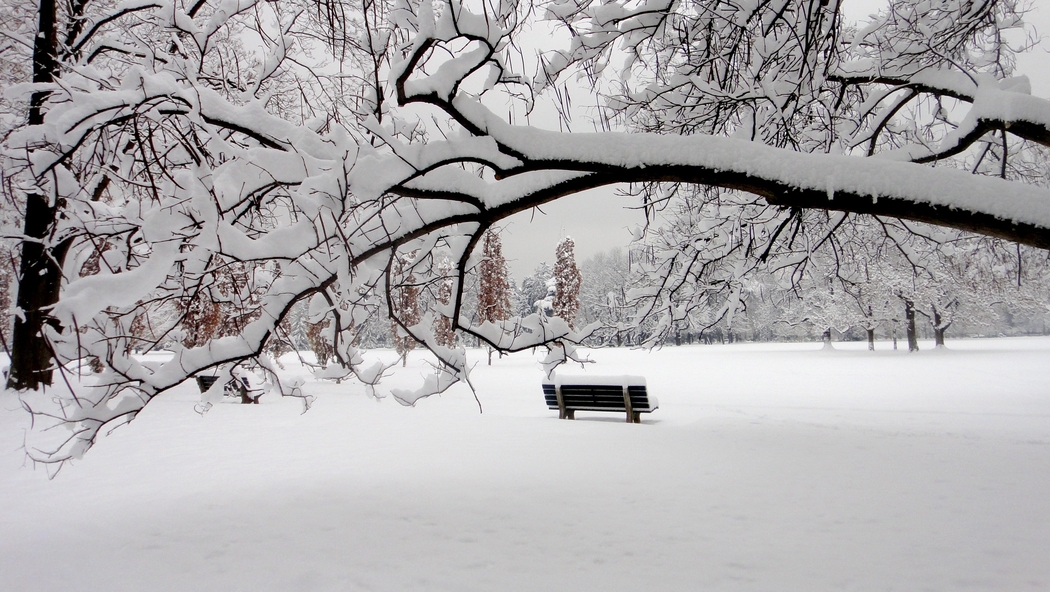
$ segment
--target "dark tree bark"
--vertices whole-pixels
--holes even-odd
[[[906,298],[904,299],[905,307],[905,312],[906,330],[908,345],[911,352],[919,351],[915,321],[915,310],[913,301]]]
[[[874,328],[867,328],[866,331],[867,335],[868,349],[870,351],[874,351],[875,347],[874,345],[875,341],[875,332]]]
[[[43,334],[44,327],[55,323],[48,315],[48,309],[58,301],[61,282],[61,264],[69,247],[68,241],[49,249],[48,240],[59,206],[51,203],[47,196],[35,192],[27,195],[24,225],[24,238],[21,245],[20,264],[16,304],[22,313],[16,316],[12,336],[11,368],[8,380],[8,388],[24,390],[51,384],[53,376],[52,352]],[[57,38],[56,3],[52,0],[42,0],[38,11],[39,23],[33,51],[33,82],[46,84],[54,82],[57,69]],[[48,92],[36,92],[31,97],[28,118],[28,125],[42,125],[44,117],[44,105],[48,97]]]
[[[933,317],[933,324],[935,343],[935,347],[945,347],[945,333],[950,323],[946,324],[942,324],[942,318],[940,313],[936,307],[932,307]]]

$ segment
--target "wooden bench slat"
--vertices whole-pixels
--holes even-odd
[[[622,398],[618,401],[603,399],[565,397],[564,397],[563,398],[565,404],[571,406],[581,404],[589,404],[612,408],[624,408],[624,402]],[[645,408],[649,408],[648,400],[641,398],[631,397],[632,407]],[[554,402],[556,408],[556,399]]]

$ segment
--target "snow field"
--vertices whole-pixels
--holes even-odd
[[[405,408],[390,400],[367,400],[359,384],[310,383],[318,403],[304,415],[298,402],[264,397],[260,406],[219,405],[202,418],[192,410],[200,395],[189,381],[151,404],[137,420],[105,437],[81,460],[48,482],[45,471],[22,467],[21,435],[26,419],[10,393],[0,403],[0,590],[750,590],[1046,590],[1050,583],[1050,338],[951,341],[948,350],[919,352],[863,351],[864,344],[840,344],[835,352],[810,344],[752,344],[590,352],[598,364],[564,373],[642,374],[662,406],[639,425],[625,424],[619,415],[578,412],[576,421],[559,421],[543,404],[538,366],[529,354],[500,359],[486,367],[483,351],[470,352],[484,415],[465,386]],[[411,386],[425,370],[424,355],[414,351],[408,366],[384,382],[387,388]],[[305,373],[288,360],[289,374]]]

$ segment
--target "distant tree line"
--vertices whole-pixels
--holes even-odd
[[[876,339],[891,340],[901,348],[918,349],[918,339],[933,339],[936,345],[944,345],[948,333],[957,337],[1047,334],[1050,315],[1050,262],[1046,251],[964,233],[911,224],[907,231],[881,227],[877,231],[854,221],[851,229],[820,245],[808,245],[798,264],[770,266],[735,277],[730,273],[701,282],[694,282],[682,299],[655,303],[653,295],[666,288],[667,254],[681,259],[682,240],[680,218],[649,234],[649,240],[596,255],[581,264],[582,283],[579,322],[584,325],[598,322],[600,327],[589,340],[590,345],[645,345],[704,343],[728,343],[736,341],[866,340],[872,350]],[[659,327],[650,314],[653,306],[665,306],[669,327]]]
[[[811,249],[805,265],[753,274],[735,286],[711,285],[703,304],[686,307],[657,342],[651,338],[662,333],[654,322],[641,320],[654,289],[650,272],[658,263],[657,244],[643,241],[597,254],[576,265],[573,240],[567,237],[554,248],[555,266],[543,262],[519,282],[510,277],[498,232],[487,232],[468,280],[468,297],[462,312],[479,324],[539,313],[564,318],[576,327],[592,330],[586,345],[619,347],[777,341],[866,340],[872,350],[876,339],[891,340],[895,347],[918,349],[917,339],[930,339],[942,346],[949,331],[957,337],[1043,334],[1050,332],[1050,262],[1045,251],[971,235],[919,240],[914,228],[901,235],[908,243],[891,244],[855,229],[851,240],[827,249]],[[405,357],[417,344],[393,322],[390,311],[411,324],[422,322],[419,309],[448,307],[452,286],[452,263],[447,258],[440,263],[446,279],[435,286],[417,286],[411,270],[413,252],[394,261],[395,276],[404,276],[403,285],[391,291],[396,300],[360,320],[357,348],[394,348]],[[151,327],[169,325],[173,316],[182,328],[161,345],[190,347],[218,336],[237,333],[250,319],[245,318],[252,296],[220,287],[205,296],[138,317],[130,330],[151,342]],[[270,342],[270,354],[313,351],[317,365],[325,366],[333,359],[334,335],[330,309],[317,299],[297,306],[280,326],[278,337]],[[448,309],[430,319],[439,346],[481,345],[474,337],[455,336]],[[228,286],[236,285],[240,268],[234,264],[226,268]],[[661,238],[667,241],[683,221],[672,219]],[[0,290],[0,299],[10,298],[10,290]]]

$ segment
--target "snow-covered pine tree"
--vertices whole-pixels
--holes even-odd
[[[556,260],[554,268],[555,290],[555,296],[553,306],[554,315],[564,319],[571,327],[580,305],[579,298],[581,286],[581,275],[576,264],[574,254],[574,243],[571,237],[565,237],[558,245],[556,249]]]
[[[488,230],[483,241],[483,258],[479,265],[479,293],[478,313],[480,322],[496,322],[507,319],[510,314],[510,287],[506,262],[502,252],[502,244],[498,234]]]
[[[502,244],[498,234],[490,230],[485,233],[483,241],[483,257],[479,265],[478,313],[479,323],[493,322],[497,323],[510,317],[511,308],[510,303],[510,285],[506,261],[502,253]],[[491,349],[489,355],[489,364],[491,364]]]
[[[448,306],[451,302],[454,280],[452,276],[453,266],[451,260],[445,257],[438,266],[439,282],[435,298],[440,306]],[[455,346],[455,334],[451,318],[440,311],[435,314],[433,329],[435,341],[440,346],[451,348]]]

